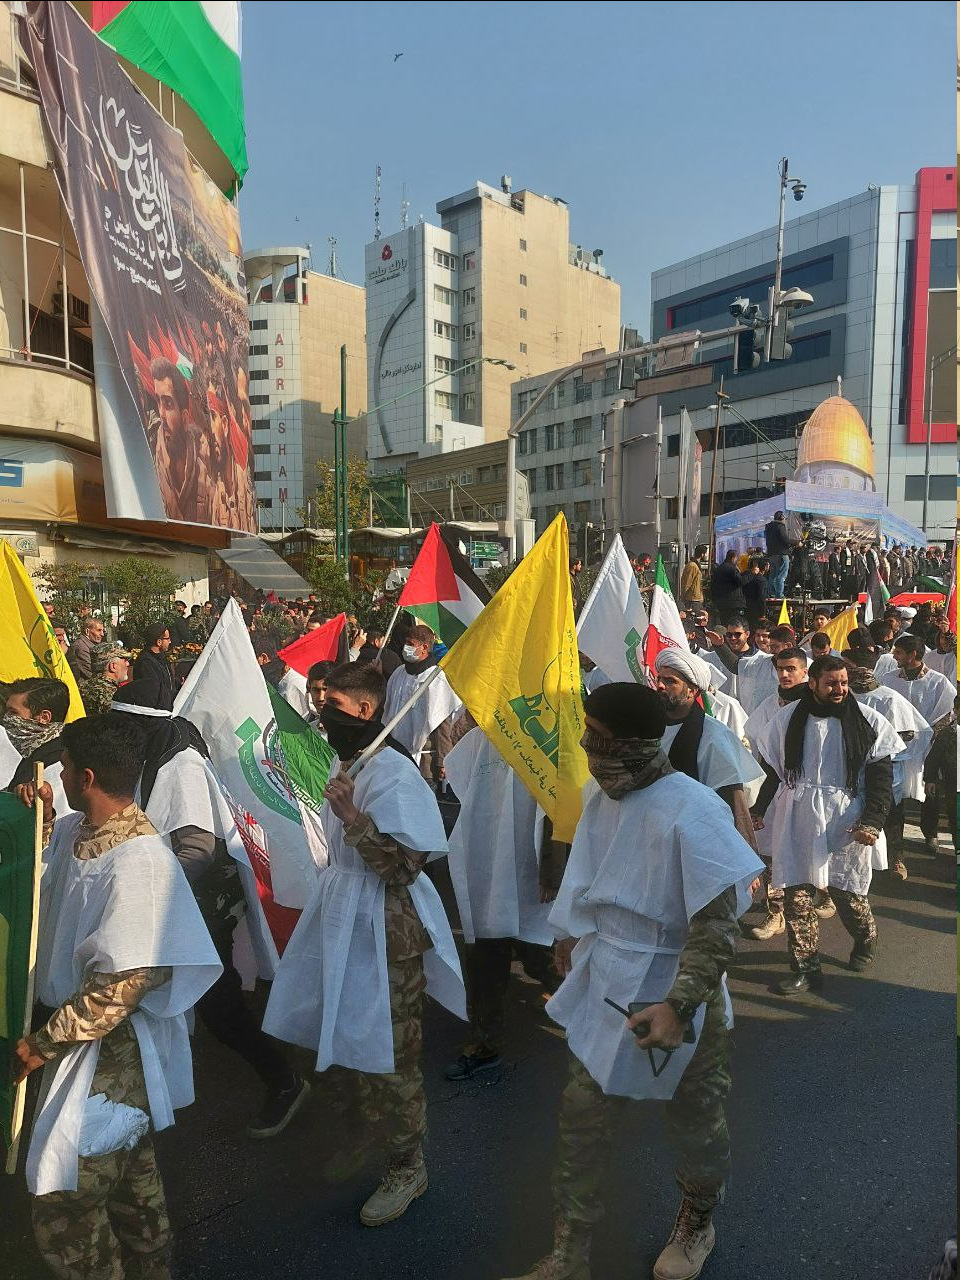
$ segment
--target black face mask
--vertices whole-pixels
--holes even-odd
[[[382,724],[379,719],[363,720],[340,710],[327,703],[320,713],[319,719],[325,730],[331,747],[335,750],[340,760],[347,760],[360,753],[363,749],[371,744],[382,730]]]

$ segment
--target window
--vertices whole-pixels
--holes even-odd
[[[667,314],[667,329],[672,330],[681,330],[699,325],[703,320],[723,317],[728,324],[728,308],[737,296],[747,295],[755,302],[764,302],[775,279],[772,274],[752,280],[743,280],[734,288],[708,294],[698,299],[670,308]],[[783,290],[796,286],[810,291],[816,285],[832,281],[834,277],[834,261],[832,255],[803,265],[783,270],[782,286]]]
[[[581,403],[592,399],[593,395],[593,382],[584,382],[583,377],[574,377],[574,397],[575,403]]]
[[[434,356],[434,369],[436,373],[453,373],[457,367],[457,361],[448,357],[438,356]]]
[[[521,354],[527,354],[527,344],[522,342],[519,345],[519,349]]]
[[[929,501],[951,501],[955,488],[955,479],[949,475],[929,475]],[[926,477],[922,474],[905,476],[904,491],[904,500],[909,501],[922,501],[924,497],[924,481]]]
[[[251,345],[249,348],[249,356],[259,356],[268,354],[268,344],[260,344],[258,345]]]
[[[559,407],[564,403],[566,394],[566,382],[560,382],[554,390],[555,403],[555,407]]]
[[[455,291],[435,283],[434,288],[434,300],[442,304],[451,306],[455,303],[457,295]]]
[[[271,423],[269,418],[264,419],[253,419],[251,425],[253,431],[266,430],[270,428]]]
[[[259,443],[252,446],[252,452],[257,455],[269,454],[270,448],[270,443]]]
[[[269,395],[253,395],[252,393],[249,397],[249,402],[251,406],[258,405],[265,405],[269,404]]]
[[[249,370],[249,381],[258,381],[268,379],[270,375],[270,371],[265,369]]]
[[[527,479],[529,492],[532,494],[537,491],[536,478],[537,473],[536,468],[532,468],[524,473]]]
[[[519,282],[521,286],[527,286],[528,282],[526,275],[521,273],[519,277]]]
[[[544,467],[545,490],[551,491],[558,489],[562,489],[564,485],[564,463],[558,463]]]
[[[519,318],[522,320],[527,320],[528,316],[527,309],[523,308],[519,308]]]
[[[522,455],[532,454],[536,452],[537,444],[537,428],[520,431],[518,438],[518,452]]]
[[[435,390],[434,395],[434,400],[436,407],[448,410],[455,413],[457,409],[458,396],[454,394],[439,390]]]
[[[574,523],[581,528],[591,521],[591,503],[588,501],[579,501],[574,503]]]
[[[592,460],[579,460],[573,462],[573,483],[574,487],[580,487],[592,485]]]
[[[482,465],[477,468],[477,484],[490,484],[492,477],[492,467],[489,465]]]
[[[497,481],[506,479],[506,464],[493,464],[493,479]]]
[[[527,241],[520,237],[519,244],[520,251],[527,252]]]
[[[435,248],[434,253],[434,260],[436,264],[452,271],[456,269],[457,265],[457,260],[456,256]]]
[[[957,242],[955,238],[932,240],[930,246],[930,288],[952,290],[956,288],[957,280]]]
[[[552,424],[544,427],[544,450],[549,451],[563,448],[563,424]]]
[[[434,319],[434,335],[451,340],[456,340],[457,334],[457,328],[443,321]]]
[[[250,322],[250,331],[261,330],[266,330],[268,326],[268,322],[267,319],[257,319]]]
[[[591,418],[582,418],[574,420],[573,426],[573,445],[585,445],[591,443],[593,434]]]
[[[462,326],[462,338],[466,341],[475,340],[477,335],[477,328],[475,323],[467,323]]]
[[[462,409],[465,411],[474,411],[476,407],[476,392],[465,392],[462,397]]]
[[[475,251],[469,251],[462,256],[462,267],[464,271],[472,271],[476,269]]]
[[[497,520],[501,520],[505,518],[505,503],[493,503],[490,509],[493,518]]]
[[[472,287],[463,290],[462,295],[462,305],[467,306],[471,306],[476,305],[476,289]]]
[[[267,509],[272,508],[272,498],[264,498],[258,500],[258,505],[262,508]]]
[[[270,481],[272,478],[272,473],[268,471],[262,471],[260,472],[254,471],[253,476],[254,481],[257,482]]]

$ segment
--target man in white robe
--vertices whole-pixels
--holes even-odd
[[[73,813],[57,819],[48,785],[42,789],[47,847],[42,882],[36,989],[39,1002],[55,1010],[42,1028],[17,1043],[20,1077],[43,1067],[44,1077],[27,1158],[27,1184],[33,1195],[33,1228],[44,1261],[61,1277],[130,1275],[130,1255],[138,1261],[137,1274],[165,1280],[171,1239],[163,1188],[149,1132],[173,1124],[173,1110],[193,1101],[191,1056],[185,1014],[220,974],[219,960],[185,878],[171,850],[132,798],[144,758],[144,739],[135,723],[105,714],[69,723],[63,730],[62,782]]]
[[[409,630],[403,648],[403,664],[394,671],[387,682],[383,720],[388,723],[409,700],[423,683],[430,679],[430,686],[395,729],[394,736],[408,751],[426,779],[435,785],[442,781],[445,755],[452,745],[451,734],[454,715],[462,704],[442,673],[434,674],[437,663],[432,653],[436,637],[430,628],[418,623]]]
[[[727,806],[708,790],[672,768],[660,748],[666,721],[661,700],[651,689],[613,683],[594,692],[586,701],[584,745],[595,784],[590,784],[560,891],[549,919],[557,936],[557,965],[567,976],[546,1010],[567,1032],[571,1066],[560,1109],[560,1151],[554,1173],[555,1230],[553,1250],[523,1280],[590,1277],[590,1240],[602,1214],[601,1178],[614,1124],[607,1098],[664,1099],[668,1132],[679,1158],[676,1174],[683,1198],[673,1231],[653,1270],[656,1280],[694,1280],[716,1242],[711,1216],[729,1175],[730,1149],[723,1104],[731,1085],[729,1054],[730,1007],[723,975],[735,955],[738,917],[749,899],[748,887],[763,866],[731,822]],[[632,1011],[627,1021],[606,1000]]]
[[[929,669],[944,675],[955,686],[957,682],[957,637],[947,630],[938,632],[936,647],[928,649],[924,659]]]
[[[557,985],[552,956],[553,933],[547,921],[560,879],[550,880],[562,846],[550,838],[547,821],[528,790],[480,728],[474,726],[457,743],[446,758],[447,779],[460,802],[459,816],[449,839],[448,863],[464,937],[470,1039],[457,1061],[446,1068],[446,1080],[495,1078],[502,1066],[500,1054],[506,1000],[512,961],[518,959],[528,975],[551,994]]]
[[[724,689],[738,700],[748,715],[770,689],[764,689],[764,679],[769,683],[772,668],[771,655],[758,648],[752,643],[748,624],[745,618],[735,616],[728,621],[722,636],[717,632],[707,630],[706,635],[713,649],[700,655],[728,676],[729,683]]]
[[[906,697],[933,730],[933,741],[929,748],[924,770],[924,797],[921,810],[920,825],[927,850],[936,853],[939,847],[938,833],[941,810],[946,818],[948,829],[953,830],[956,817],[956,712],[957,688],[941,673],[930,669],[925,663],[926,645],[918,636],[907,633],[895,637],[893,653],[896,669],[876,673],[879,682]]]
[[[424,989],[461,1018],[466,1018],[465,995],[455,944],[438,893],[422,871],[431,854],[446,853],[446,839],[436,799],[401,745],[386,741],[351,779],[349,769],[382,730],[376,715],[385,694],[382,674],[370,664],[343,664],[328,675],[322,719],[330,743],[340,759],[340,770],[328,784],[321,819],[330,857],[279,964],[263,1025],[269,1034],[313,1050],[318,1073],[335,1064],[354,1071],[367,1126],[382,1122],[386,1130],[387,1173],[361,1209],[361,1223],[375,1227],[399,1217],[428,1187],[422,1146],[426,1131],[426,1106],[420,1064],[422,1037],[421,1008]],[[355,1146],[371,1139],[350,1135]]]
[[[754,808],[758,823],[771,823],[772,885],[785,888],[785,920],[792,976],[778,986],[782,994],[790,995],[822,988],[819,948],[819,920],[815,909],[817,888],[829,890],[841,921],[854,940],[849,967],[863,973],[875,959],[877,929],[867,896],[874,865],[886,867],[884,825],[892,805],[892,759],[905,745],[885,718],[871,707],[861,707],[849,693],[847,664],[838,657],[819,658],[809,667],[807,691],[796,702],[783,708],[758,735],[758,748],[777,790],[771,802],[766,787]]]

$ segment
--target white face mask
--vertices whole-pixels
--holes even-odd
[[[416,647],[409,645],[405,645],[403,648],[403,657],[406,662],[410,663],[414,663],[420,660],[418,649]]]

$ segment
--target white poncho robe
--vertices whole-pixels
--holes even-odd
[[[384,907],[386,883],[344,839],[343,824],[326,802],[321,812],[330,858],[281,958],[262,1026],[269,1034],[317,1052],[316,1071],[337,1065],[365,1072],[388,1073],[395,1069],[388,979]],[[444,853],[448,845],[433,793],[411,762],[389,747],[376,753],[355,778],[354,804],[372,819],[378,830],[411,850]],[[423,956],[428,993],[462,1019],[466,1017],[465,994],[455,943],[439,895],[429,879],[420,873],[409,887],[410,896],[434,947]]]
[[[876,677],[881,685],[891,688],[907,699],[931,727],[954,710],[954,701],[957,695],[957,688],[941,673],[930,670],[918,678],[906,680],[897,668]]]
[[[739,701],[721,690],[711,686],[707,693],[712,713],[716,720],[731,730],[739,740],[743,741],[747,738],[745,733],[748,716]]]
[[[699,782],[715,791],[723,787],[742,785],[747,795],[748,804],[757,793],[765,775],[762,768],[736,735],[714,717],[706,715],[697,755]],[[662,750],[668,755],[682,725],[667,725],[662,742]]]
[[[822,889],[832,887],[859,895],[868,894],[873,869],[886,869],[886,841],[882,832],[873,847],[850,840],[850,831],[860,819],[864,806],[865,767],[861,772],[856,793],[848,792],[842,727],[838,718],[809,716],[804,737],[801,780],[794,789],[784,785],[786,729],[800,702],[782,708],[761,732],[758,739],[759,753],[781,778],[781,785],[765,816],[765,825],[771,828],[772,886],[778,888],[806,884]],[[895,756],[906,747],[885,717],[869,706],[861,706],[862,713],[876,731],[876,738],[866,758],[866,764]]]
[[[676,771],[618,801],[609,798],[592,782],[585,791],[586,800],[550,923],[559,938],[580,938],[572,954],[572,970],[545,1009],[566,1030],[569,1047],[606,1094],[637,1098],[671,1099],[697,1045],[683,1045],[670,1058],[665,1070],[655,1079],[646,1052],[639,1049],[622,1016],[603,1001],[607,996],[626,1009],[631,1002],[650,1004],[662,1001],[673,985],[692,917],[725,890],[736,885],[738,917],[750,906],[749,884],[764,870],[761,862],[735,829],[727,806],[713,792]],[[702,1006],[694,1016],[693,1027],[698,1040],[706,1010]],[[727,996],[728,1026],[733,1024]]]
[[[737,697],[748,716],[767,698],[776,693],[778,686],[777,672],[772,655],[762,652],[740,660],[737,678]]]
[[[446,776],[462,806],[449,842],[448,862],[465,942],[472,943],[478,938],[514,938],[546,946],[553,942],[553,933],[547,922],[552,904],[540,902],[539,860],[544,818],[530,793],[480,728],[471,729],[445,758]]]
[[[432,680],[428,689],[392,731],[393,737],[408,750],[418,765],[431,733],[460,709],[462,703],[450,686],[443,672]],[[400,666],[392,674],[387,682],[384,711],[381,717],[384,723],[389,722],[433,672],[433,667],[414,675],[409,674],[404,666]]]
[[[895,689],[881,684],[878,688],[856,696],[861,705],[871,706],[886,718],[898,734],[913,733],[913,739],[906,741],[905,750],[894,757],[894,802],[899,803],[906,798],[922,801],[925,795],[923,780],[923,765],[933,737],[932,728],[910,701]]]
[[[77,860],[73,851],[81,814],[59,819],[44,857],[37,964],[37,999],[55,1009],[79,989],[89,973],[120,973],[131,969],[171,967],[173,977],[161,987],[148,993],[131,1018],[140,1049],[153,1128],[159,1130],[174,1124],[173,1110],[193,1102],[192,1060],[185,1015],[218,978],[223,969],[185,876],[167,842],[158,836],[142,836],[125,842],[92,860]],[[78,1146],[86,1102],[99,1055],[99,1040],[75,1045],[44,1068],[42,1089],[27,1159],[27,1180],[30,1191],[38,1195],[77,1188]]]

